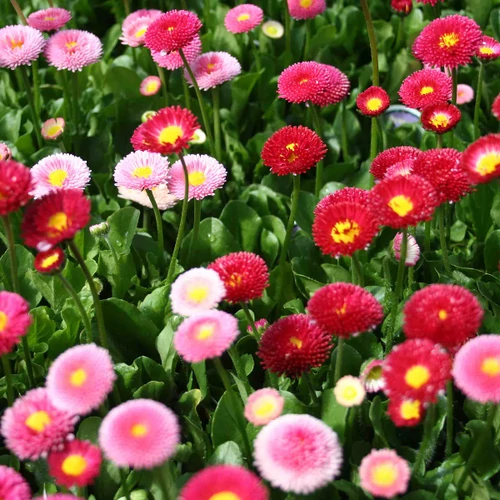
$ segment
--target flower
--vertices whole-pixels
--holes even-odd
[[[81,191],[73,189],[55,191],[32,203],[25,212],[21,228],[21,234],[26,245],[35,248],[39,251],[46,251],[61,242],[73,238],[78,231],[82,229],[88,224],[90,217],[90,201]]]
[[[376,86],[372,86],[360,93],[356,99],[356,104],[360,112],[365,115],[375,117],[383,113],[390,105],[390,99],[388,94],[383,88]]]
[[[260,335],[266,330],[269,325],[267,319],[263,318],[259,319],[254,324]],[[249,324],[247,327],[247,332],[251,334],[253,334],[253,330],[252,325]]]
[[[49,455],[47,460],[49,468],[49,474],[54,477],[57,484],[69,488],[73,486],[83,487],[93,483],[94,479],[99,475],[102,459],[100,449],[88,441],[81,441],[76,439],[67,443],[62,451],[52,451]]]
[[[321,287],[312,295],[307,305],[308,312],[321,328],[333,335],[346,338],[375,328],[383,320],[383,308],[376,298],[370,293],[359,286],[348,283],[339,282]]]
[[[150,50],[158,52],[164,51],[168,54],[174,51],[178,51],[182,49],[192,41],[199,32],[202,26],[200,19],[194,13],[184,10],[170,10],[153,21],[147,29],[145,36],[145,44]]]
[[[32,13],[28,16],[27,21],[29,26],[40,31],[52,31],[60,29],[70,21],[72,17],[71,12],[65,9],[51,7],[51,8],[40,10]]]
[[[337,434],[321,420],[305,414],[289,414],[278,417],[263,428],[258,435],[254,443],[254,452],[255,464],[262,477],[271,483],[271,485],[285,491],[300,494],[308,494],[330,483],[340,472],[342,461],[342,448],[338,440]]]
[[[350,407],[359,406],[363,401],[366,395],[366,392],[362,382],[359,378],[348,375],[339,379],[334,389],[333,390],[337,403],[344,407]]]
[[[230,314],[216,310],[209,310],[196,313],[185,319],[176,332],[174,339],[174,344],[175,348],[181,357],[186,361],[192,363],[197,363],[209,359],[220,357],[234,342],[239,334],[238,323],[235,317]]]
[[[31,500],[32,497],[30,487],[21,474],[20,474],[12,468],[0,464],[0,497],[4,500]]]
[[[27,203],[31,198],[30,192],[32,188],[32,179],[30,169],[19,163],[12,160],[0,161],[0,216],[4,216],[12,212],[16,211]]]
[[[318,106],[323,107],[340,102],[348,95],[350,88],[350,83],[346,75],[335,67],[324,64],[320,64],[326,72],[329,82],[320,92],[312,97],[311,103]]]
[[[323,13],[326,9],[326,4],[325,0],[287,0],[290,14],[291,17],[297,20],[311,19]]]
[[[55,247],[51,249],[44,252],[39,252],[36,256],[34,262],[34,266],[37,271],[42,274],[48,274],[57,273],[61,271],[64,265],[66,259],[65,254],[60,247]]]
[[[471,62],[472,57],[480,46],[483,37],[482,32],[479,26],[474,20],[462,15],[452,15],[436,19],[426,26],[415,40],[413,47],[413,54],[424,63],[432,66],[454,68],[467,65]]]
[[[492,113],[497,120],[500,120],[500,94],[498,94],[496,98],[494,100],[492,106]]]
[[[413,168],[415,161],[410,159],[404,160],[395,164],[388,168],[385,174],[385,177],[388,178],[400,176],[409,176],[413,172]]]
[[[470,102],[474,99],[474,89],[468,85],[464,84],[458,84],[457,89],[457,104],[460,105],[466,104]]]
[[[252,472],[240,466],[234,465],[216,465],[209,466],[192,476],[180,492],[179,500],[236,500],[269,500],[269,493],[259,477]]]
[[[227,172],[224,166],[215,159],[207,155],[199,155],[191,154],[183,157],[188,171],[189,193],[189,200],[194,199],[201,200],[209,196],[213,196],[216,190],[222,187],[226,183]],[[185,192],[185,181],[183,165],[180,159],[171,168],[168,186],[171,193],[179,199],[183,199]]]
[[[412,0],[391,0],[391,6],[395,11],[400,12],[406,15],[407,15],[411,12],[413,8],[413,4]]]
[[[306,127],[300,126],[288,126],[282,128],[273,134],[265,143],[261,154],[264,165],[268,166],[271,170],[271,172],[277,175],[300,174],[304,173],[314,166],[325,157],[327,150],[326,144],[322,140],[314,131]]]
[[[476,56],[483,61],[489,61],[494,60],[500,57],[500,44],[498,41],[491,37],[484,35],[480,44],[476,51]]]
[[[90,181],[91,174],[86,162],[77,156],[65,153],[60,153],[45,157],[34,166],[31,170],[34,187],[30,194],[37,199],[42,197],[52,192],[62,190],[78,190],[83,191]]]
[[[201,90],[208,90],[231,80],[241,73],[241,66],[237,59],[227,52],[208,52],[199,56],[191,62],[191,66],[194,76],[198,85]],[[193,83],[186,69],[183,75],[192,87]]]
[[[388,408],[388,415],[397,427],[412,427],[417,425],[422,421],[425,410],[421,401],[416,399],[401,397],[390,397]]]
[[[73,29],[71,30],[64,30],[52,35],[47,44],[44,53],[50,65],[54,66],[59,70],[68,70],[73,72],[80,71],[87,66],[93,64],[99,60],[102,54],[102,44],[99,38],[93,34],[86,31]]]
[[[145,399],[136,399],[125,402],[114,408],[105,416],[99,429],[99,443],[106,458],[119,467],[132,467],[138,469],[150,469],[160,465],[173,455],[180,440],[180,426],[176,415],[166,406],[156,401]]]
[[[45,45],[45,40],[41,32],[29,26],[15,25],[3,27],[0,31],[0,67],[5,67],[12,70],[23,65],[30,65],[32,61],[37,60]]]
[[[171,194],[167,185],[165,184],[160,184],[157,186],[152,188],[151,192],[158,206],[159,210],[166,210],[176,205],[179,200],[177,197]],[[153,208],[150,200],[145,190],[136,190],[118,186],[118,193],[119,197],[129,200],[149,208]]]
[[[8,146],[4,143],[0,143],[0,162],[10,160],[12,157],[12,152]]]
[[[433,104],[442,103],[451,100],[452,96],[452,78],[442,71],[433,69],[423,69],[410,74],[403,82],[399,91],[400,100],[407,106],[411,108],[421,109]]]
[[[35,500],[85,500],[80,497],[77,497],[71,494],[57,493],[56,494],[52,494],[46,495],[45,493],[43,497],[37,497],[33,499]]]
[[[444,391],[446,383],[451,377],[451,371],[452,363],[450,355],[439,346],[427,339],[410,339],[396,346],[386,358],[383,367],[383,375],[385,382],[384,393],[390,397],[405,397],[419,400],[423,402],[435,402],[439,392]]]
[[[241,4],[229,10],[224,20],[224,25],[229,32],[236,34],[241,33],[245,33],[252,30],[263,22],[263,10],[255,5],[251,4]]]
[[[251,300],[261,298],[265,288],[269,286],[269,270],[264,260],[259,256],[250,252],[234,252],[226,255],[217,259],[207,267],[216,271],[219,275],[224,284],[226,291],[225,300],[230,303],[243,302],[248,302]]]
[[[115,185],[119,187],[123,187],[140,191],[154,188],[166,183],[169,177],[169,161],[158,153],[145,151],[136,151],[129,154],[116,165],[114,172]]]
[[[472,339],[462,346],[455,356],[452,373],[455,384],[469,399],[485,404],[489,402],[497,404],[500,400],[500,335],[490,334],[492,335],[482,335]]]
[[[5,410],[1,423],[1,433],[5,439],[6,447],[22,460],[35,460],[43,456],[51,450],[60,447],[73,431],[77,419],[74,415],[62,410],[57,409],[50,401],[47,390],[43,388],[37,388],[29,391],[23,396],[16,399],[12,407]]]
[[[54,140],[58,138],[64,131],[65,126],[65,122],[64,118],[61,117],[57,118],[52,118],[43,123],[41,130],[41,133],[44,139],[49,140]]]
[[[392,498],[397,495],[403,494],[407,491],[411,473],[408,463],[397,454],[394,450],[386,449],[373,450],[362,460],[359,468],[360,482],[361,487],[370,494],[377,497],[388,498]]]
[[[455,105],[446,103],[437,103],[425,107],[422,111],[421,117],[421,121],[424,129],[441,134],[448,132],[457,125],[461,118],[461,112]]]
[[[152,117],[138,127],[131,138],[131,142],[135,150],[149,151],[159,153],[164,155],[181,152],[185,148],[189,148],[189,142],[192,138],[196,130],[200,128],[196,116],[192,114],[190,110],[177,106],[172,106],[161,109]]]
[[[183,67],[184,63],[180,54],[179,51],[174,51],[167,53],[164,51],[153,51],[152,49],[151,53],[153,60],[161,67],[170,70],[174,70]],[[190,64],[202,53],[202,43],[199,35],[196,35],[191,42],[190,42],[182,49],[185,57]]]
[[[206,134],[200,129],[198,129],[194,134],[192,139],[190,141],[191,144],[202,144],[206,142]]]
[[[58,356],[49,369],[46,384],[49,398],[56,407],[69,413],[84,415],[99,407],[106,399],[108,395],[112,390],[116,377],[111,358],[107,350],[92,343],[88,344],[78,345],[68,349]]]
[[[269,388],[264,388],[256,391],[249,396],[245,405],[244,414],[247,420],[255,426],[262,426],[267,424],[271,421],[280,416],[283,410],[285,401],[284,399],[277,390]]]
[[[462,156],[461,167],[467,173],[469,180],[472,184],[477,184],[486,183],[495,178],[500,176],[500,134],[489,134],[480,138],[466,148]]]
[[[314,219],[312,230],[314,241],[324,254],[336,257],[340,255],[351,255],[358,250],[365,249],[371,242],[378,231],[378,225],[373,214],[368,207],[368,192],[357,188],[344,188],[323,198],[317,206],[314,212]]]
[[[403,161],[411,160],[412,161],[416,160],[421,153],[420,149],[410,146],[401,146],[397,147],[391,148],[385,150],[376,156],[371,165],[370,172],[376,179],[380,179],[384,178],[388,170],[395,165]]]
[[[161,10],[147,9],[142,9],[128,15],[123,22],[122,27],[122,35],[120,38],[122,44],[133,47],[137,47],[144,44],[146,32],[152,22],[157,19],[163,14]]]
[[[299,376],[312,368],[321,366],[328,357],[332,348],[331,335],[322,329],[306,314],[295,314],[280,319],[267,328],[260,340],[258,354],[263,368],[277,374],[284,374],[291,377]]]
[[[104,237],[110,232],[110,227],[108,222],[104,221],[103,222],[91,225],[89,228],[89,231],[91,235],[97,238]]]
[[[198,312],[206,311],[217,307],[220,302],[224,297],[225,293],[225,287],[217,272],[211,269],[195,268],[187,271],[180,275],[174,282],[171,287],[170,296],[172,311],[176,314],[184,316],[190,316]]]
[[[282,24],[276,21],[271,20],[264,23],[261,28],[264,35],[265,35],[269,38],[276,39],[282,38],[284,34],[284,28]]]
[[[149,76],[142,80],[140,87],[140,93],[144,96],[152,96],[157,94],[161,89],[162,84],[160,78],[156,76]]]
[[[420,249],[416,240],[411,234],[407,234],[407,248],[405,262],[405,266],[410,267],[415,266],[418,261],[420,257]],[[403,235],[402,233],[397,233],[393,241],[393,250],[395,258],[399,261],[401,258],[401,247]]]
[[[378,391],[384,388],[385,382],[383,376],[383,361],[375,359],[369,362],[364,369],[360,375],[360,378],[365,388],[366,392],[373,393]]]
[[[0,291],[0,356],[11,352],[14,346],[20,341],[21,337],[26,335],[32,322],[32,318],[29,314],[29,304],[23,297],[15,293],[4,291]]]

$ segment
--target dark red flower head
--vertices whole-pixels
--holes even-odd
[[[171,10],[161,16],[150,24],[145,35],[145,45],[153,51],[170,53],[183,48],[191,42],[196,37],[202,26],[200,19],[194,13],[184,10]]]
[[[368,192],[357,188],[344,188],[320,200],[314,212],[314,220],[312,228],[313,237],[316,245],[320,248],[323,253],[332,256],[351,255],[356,251],[367,247],[378,232],[378,225],[374,216],[368,206]]]
[[[405,15],[407,15],[411,12],[413,7],[413,3],[412,0],[391,0],[391,7],[396,11],[401,13]]]
[[[264,368],[274,373],[286,375],[292,377],[298,376],[314,367],[320,367],[328,357],[332,348],[331,335],[319,327],[306,314],[295,314],[278,320],[265,331],[261,339],[258,354]]]
[[[433,104],[449,101],[452,97],[452,78],[448,76],[442,71],[433,69],[424,69],[415,72],[410,75],[403,81],[399,91],[400,98],[403,104],[411,108],[420,109]]]
[[[469,146],[464,152],[462,158],[462,169],[467,173],[469,180],[472,184],[477,184],[486,183],[495,178],[500,177],[500,134],[489,134],[480,138]]]
[[[391,397],[388,406],[388,415],[397,427],[401,427],[405,426],[409,427],[418,425],[422,421],[425,411],[425,410],[421,401],[417,399],[406,398],[402,397]]]
[[[429,402],[435,402],[439,393],[444,390],[446,383],[451,377],[452,360],[449,354],[438,345],[427,339],[411,339],[397,345],[385,359],[383,367],[383,375],[385,382],[384,393],[391,398],[408,398],[420,400],[424,403]]]
[[[379,223],[397,229],[413,226],[423,221],[430,220],[435,209],[439,203],[437,193],[431,184],[423,178],[412,174],[408,176],[399,176],[384,179],[374,186],[370,193],[370,203],[372,212],[377,216]]]
[[[16,211],[27,203],[31,198],[30,192],[32,189],[32,179],[30,170],[23,165],[12,160],[0,161],[0,216],[4,216],[12,212]]]
[[[314,166],[323,159],[327,151],[326,145],[318,135],[312,130],[306,127],[300,126],[287,126],[274,133],[265,143],[262,152],[262,158],[264,165],[268,166],[275,175],[300,174],[304,173]]]
[[[73,238],[79,230],[83,229],[89,223],[91,203],[89,199],[79,190],[73,189],[71,190],[57,190],[33,202],[26,210],[22,224],[21,230],[24,241],[27,246],[35,248],[40,251],[46,251],[61,242]]]
[[[378,116],[384,112],[390,105],[390,99],[388,94],[383,88],[376,86],[372,86],[359,94],[356,100],[356,104],[360,112],[365,115],[375,117],[373,116]]]
[[[476,52],[476,56],[483,61],[489,61],[494,60],[500,57],[500,43],[493,38],[485,35],[483,37],[480,45]]]
[[[438,284],[432,284],[414,293],[405,305],[403,312],[404,316],[403,331],[408,338],[426,338],[447,348],[453,348],[462,344],[477,334],[482,321],[484,312],[477,298],[467,289],[458,285]]]
[[[461,111],[454,105],[443,102],[430,105],[423,109],[421,115],[421,121],[424,129],[440,134],[446,133],[455,127],[461,119]]]
[[[245,302],[262,297],[265,288],[269,286],[269,273],[268,268],[264,260],[259,256],[250,252],[237,252],[218,258],[207,267],[216,271],[219,275],[225,286],[226,291],[225,300],[230,303]]]
[[[348,283],[338,283],[326,285],[315,292],[310,299],[307,306],[308,312],[318,325],[333,335],[346,338],[372,329],[379,325],[383,318],[383,308],[373,295],[359,286]]]
[[[36,270],[40,273],[45,274],[50,274],[59,272],[63,268],[65,261],[65,254],[60,247],[55,247],[51,249],[43,252],[39,252],[36,256],[34,262],[34,266]]]
[[[499,119],[500,121],[500,94],[498,94],[494,101],[492,105],[492,113],[498,121]]]
[[[383,179],[388,169],[398,163],[407,160],[415,160],[421,153],[420,149],[410,146],[400,146],[396,147],[390,148],[376,156],[371,165],[370,170],[371,174],[377,179]]]

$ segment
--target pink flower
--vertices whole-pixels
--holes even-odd
[[[152,17],[156,19],[162,15],[162,11],[154,9],[140,9],[133,12],[126,17],[123,22],[122,26],[126,27],[129,26],[139,18],[148,17]]]
[[[227,30],[235,34],[240,33],[244,33],[252,30],[263,22],[263,10],[255,5],[251,4],[241,4],[229,10],[225,18],[224,23]]]
[[[410,233],[407,236],[407,251],[405,261],[405,265],[409,267],[415,266],[418,261],[420,257],[420,249],[414,237]],[[393,249],[396,260],[400,261],[401,255],[402,233],[397,233],[393,241]]]
[[[36,11],[29,15],[27,19],[28,25],[40,31],[51,31],[60,29],[71,20],[72,16],[68,10],[61,8],[52,8]]]
[[[55,494],[44,495],[43,497],[37,497],[33,500],[84,500],[80,497],[77,497],[71,494],[57,493]]]
[[[313,18],[322,13],[326,10],[326,4],[325,0],[287,0],[290,13],[291,17],[298,20],[309,19]]]
[[[255,464],[263,478],[270,482],[272,486],[279,488],[284,491],[300,494],[308,494],[330,483],[340,472],[342,461],[342,448],[334,431],[322,421],[309,415],[303,414],[287,414],[272,421],[261,430],[254,442],[254,452]]]
[[[73,414],[58,409],[50,402],[47,390],[43,388],[39,388],[30,391],[16,400],[13,406],[5,410],[1,423],[1,433],[5,439],[6,447],[22,460],[35,460],[47,454],[50,450],[58,448],[70,437],[77,419]]]
[[[115,185],[131,189],[139,190],[152,189],[166,183],[169,177],[169,162],[167,158],[158,153],[143,151],[135,151],[123,158],[115,167],[114,175]]]
[[[140,87],[140,93],[144,96],[152,96],[157,94],[161,89],[162,84],[160,78],[156,76],[148,76],[141,82]]]
[[[462,105],[471,102],[474,98],[474,92],[473,88],[468,85],[464,84],[458,84],[457,89],[457,103],[458,105]]]
[[[4,291],[0,291],[0,356],[9,353],[13,348],[27,332],[32,322],[32,318],[29,314],[29,304],[23,297],[15,293]]]
[[[178,51],[173,51],[169,53],[165,51],[157,51],[151,50],[151,54],[154,61],[161,67],[170,70],[174,70],[183,67],[184,63]],[[202,51],[202,44],[198,33],[183,49],[184,54],[189,64],[200,55]]]
[[[4,143],[0,143],[0,161],[6,161],[11,159],[12,157],[12,152],[8,146]]]
[[[160,465],[173,455],[180,440],[180,428],[177,417],[169,408],[158,402],[146,399],[138,399],[128,401],[112,409],[103,420],[99,430],[99,443],[107,459],[119,467],[133,467],[137,469],[149,469]]]
[[[183,322],[175,333],[174,342],[175,349],[184,360],[191,363],[195,363],[221,356],[233,343],[239,335],[238,323],[235,317],[230,314],[216,310],[201,312],[191,316]]]
[[[267,424],[271,421],[280,416],[283,410],[285,400],[276,389],[264,388],[253,393],[249,396],[245,405],[244,414],[247,420],[255,426],[262,426]]]
[[[37,60],[45,45],[45,40],[41,32],[28,26],[14,25],[16,26],[6,26],[0,30],[0,67],[6,67],[10,69],[14,69],[23,65],[30,65],[32,61]]]
[[[201,55],[192,62],[191,68],[200,89],[204,90],[208,90],[232,79],[241,73],[241,65],[233,56],[225,52],[209,52]],[[184,76],[190,84],[193,85],[192,81],[187,71],[185,70]]]
[[[189,191],[189,200],[194,199],[200,200],[206,197],[214,195],[215,191],[223,186],[226,180],[227,172],[224,166],[215,159],[207,155],[199,155],[192,154],[183,156],[188,170]],[[180,160],[172,165],[168,182],[169,188],[172,194],[180,199],[184,198],[185,183],[183,167]]]
[[[41,130],[41,133],[44,139],[49,140],[54,140],[58,138],[64,131],[65,126],[65,122],[64,118],[61,117],[57,118],[52,118],[43,123]]]
[[[162,15],[162,11],[151,9],[152,10],[145,9],[141,9],[127,16],[123,22],[122,27],[122,35],[120,38],[122,44],[133,47],[137,47],[144,44],[146,31],[152,22]]]
[[[102,44],[98,37],[86,31],[78,30],[63,30],[53,35],[49,40],[46,46],[44,54],[50,64],[60,70],[68,70],[74,72],[81,71],[83,67],[90,65],[98,61],[102,54]]]
[[[364,385],[366,392],[370,393],[377,392],[384,388],[385,384],[382,370],[383,364],[383,360],[373,360],[368,363],[362,372],[360,376],[361,381]]]
[[[395,451],[387,449],[372,450],[370,454],[364,457],[360,466],[359,471],[361,487],[370,494],[374,496],[386,498],[392,498],[397,495],[404,494],[407,490],[409,481],[411,474],[410,468],[407,462],[397,455]]]
[[[179,199],[171,194],[166,184],[161,184],[151,189],[151,192],[158,206],[159,210],[166,210],[176,205]],[[118,186],[118,194],[121,198],[132,201],[136,203],[149,208],[153,208],[148,196],[145,190],[141,190],[131,189],[120,186]]]
[[[67,153],[60,153],[45,157],[32,168],[31,172],[34,183],[34,188],[30,194],[36,198],[40,198],[51,192],[59,190],[76,189],[83,191],[90,181],[90,171],[85,161],[78,157]]]
[[[31,491],[29,485],[19,473],[13,469],[4,465],[0,465],[0,498],[3,500],[31,500]]]
[[[113,388],[113,384],[116,378],[111,358],[107,350],[94,344],[83,344],[68,349],[55,360],[48,371],[46,386],[50,400],[58,408],[74,414],[86,414],[99,407],[104,401]]]

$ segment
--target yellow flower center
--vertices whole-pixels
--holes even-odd
[[[135,37],[137,38],[140,38],[144,36],[147,30],[147,27],[144,27],[140,29],[135,33]]]
[[[155,92],[158,88],[158,84],[154,81],[150,81],[146,86],[146,92],[151,93]]]
[[[498,358],[490,357],[484,359],[481,365],[481,371],[487,375],[491,377],[497,376],[500,372],[500,362]]]
[[[294,336],[290,338],[289,342],[293,345],[297,347],[299,349],[301,349],[303,344],[303,341],[298,338]]]
[[[68,42],[65,44],[68,51],[72,53],[77,45],[77,42],[73,41],[72,42]]]
[[[278,30],[277,27],[273,26],[267,26],[265,29],[265,30],[269,36],[270,34],[271,36],[276,35],[278,34]]]
[[[246,13],[245,13],[238,15],[237,20],[238,22],[245,21],[250,19],[250,14]]]
[[[420,94],[422,95],[426,95],[430,94],[434,92],[434,88],[430,86],[425,86],[420,90]]]
[[[500,152],[491,152],[482,156],[478,162],[476,166],[476,170],[479,174],[484,176],[492,173],[496,171],[500,166]]]
[[[62,187],[68,175],[68,173],[64,170],[60,169],[52,171],[49,175],[48,178],[49,183],[57,187]]]
[[[80,368],[72,372],[70,376],[70,384],[76,387],[81,387],[86,381],[88,377],[87,372],[83,369]]]
[[[388,463],[382,463],[374,467],[372,471],[372,480],[377,486],[386,487],[390,486],[394,483],[397,478],[397,470],[392,463],[386,462]]]
[[[227,283],[231,288],[234,288],[241,285],[242,281],[242,277],[240,274],[234,273],[233,273]]]
[[[241,497],[232,492],[228,491],[224,491],[215,494],[211,496],[208,500],[241,500]]]
[[[341,316],[345,314],[347,310],[347,305],[345,302],[340,309],[336,309],[336,314],[339,316]]]
[[[261,398],[254,407],[254,412],[256,416],[261,417],[266,417],[274,411],[276,406],[274,400],[271,398]]]
[[[406,373],[405,378],[406,383],[411,387],[415,389],[419,389],[429,381],[430,377],[430,372],[425,366],[421,365],[415,365],[409,369]]]
[[[443,309],[441,309],[438,314],[439,318],[439,319],[443,321],[447,319],[448,315],[447,311]]]
[[[44,21],[54,21],[55,19],[55,18],[50,16],[46,16],[44,19]]]
[[[205,286],[197,286],[190,288],[187,293],[189,299],[195,303],[199,303],[206,299],[208,295],[208,288]]]
[[[312,5],[314,0],[300,0],[300,6],[303,8],[308,8]]]
[[[26,419],[25,424],[27,427],[36,432],[43,432],[47,426],[51,424],[51,419],[48,413],[44,411],[38,411],[33,413]]]
[[[410,212],[413,210],[414,206],[411,200],[408,196],[403,195],[399,195],[394,197],[389,201],[388,206],[398,215],[402,217],[406,216]]]
[[[50,217],[47,224],[49,228],[54,229],[57,231],[62,231],[68,228],[68,219],[67,215],[63,212],[58,212],[50,216]]]
[[[366,106],[369,111],[376,111],[380,109],[382,105],[382,100],[379,98],[373,97],[375,98],[371,98],[366,102]]]
[[[132,171],[132,176],[138,178],[142,178],[146,179],[150,177],[152,175],[153,171],[151,167],[149,166],[142,166],[134,169],[133,173]]]
[[[213,63],[209,63],[208,65],[207,63],[207,71],[209,74],[213,71],[216,66],[217,65]]]
[[[335,243],[345,243],[343,244],[353,243],[360,233],[360,227],[355,221],[347,220],[337,222],[333,227],[331,232],[331,236]]]
[[[420,418],[420,410],[421,404],[419,400],[413,401],[404,401],[401,406],[400,411],[402,418],[406,420],[416,419]]]
[[[172,125],[165,128],[160,132],[158,140],[162,144],[174,144],[179,138],[183,136],[183,129],[176,125]]]
[[[485,47],[481,47],[479,50],[480,53],[486,55],[490,55],[494,54],[494,50],[490,47],[484,46]]]
[[[143,437],[148,434],[148,430],[147,426],[141,423],[140,423],[133,425],[130,431],[132,436],[138,438]]]
[[[206,178],[206,176],[204,172],[196,171],[198,172],[193,172],[189,173],[188,178],[189,184],[192,186],[197,186],[201,185],[205,182]]]
[[[56,136],[63,130],[61,126],[56,124],[57,125],[54,125],[50,126],[46,132],[47,137],[52,138]]]
[[[75,454],[76,455],[69,455],[63,462],[61,467],[63,472],[67,475],[75,477],[79,476],[84,473],[87,468],[87,461],[83,456]]]
[[[3,332],[5,329],[9,321],[9,317],[4,313],[6,312],[0,311],[0,332]]]
[[[11,48],[13,49],[22,48],[24,44],[24,42],[23,40],[19,40],[11,39]]]
[[[448,33],[441,35],[440,39],[439,40],[439,44],[440,48],[444,48],[449,49],[454,47],[459,41],[460,40],[458,34],[451,32],[453,33]]]
[[[430,120],[430,122],[433,126],[438,127],[445,127],[449,125],[450,121],[448,116],[442,113],[436,113]]]
[[[204,340],[210,338],[214,335],[215,331],[215,326],[212,324],[208,324],[200,327],[196,336],[198,340]]]
[[[48,268],[57,262],[59,258],[58,254],[54,254],[54,255],[49,256],[44,259],[43,260],[40,265],[40,266],[42,269],[46,269]]]
[[[353,386],[346,386],[343,390],[343,391],[342,395],[344,400],[351,401],[355,400],[357,398],[358,394],[357,388]]]
[[[301,85],[308,82],[309,80],[308,78],[304,78],[298,83]]]

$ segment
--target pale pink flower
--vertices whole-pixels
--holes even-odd
[[[416,265],[420,257],[420,249],[418,244],[414,237],[410,234],[407,234],[407,249],[405,261],[405,266],[412,267]],[[397,233],[393,241],[393,249],[396,260],[400,261],[401,255],[402,233]]]
[[[178,51],[173,51],[169,53],[162,51],[153,51],[152,49],[151,53],[153,60],[161,67],[170,70],[174,70],[183,67],[184,63]],[[200,55],[202,50],[202,44],[198,33],[183,49],[184,54],[189,64]]]
[[[125,157],[116,165],[114,173],[114,179],[117,186],[140,191],[157,187],[167,182],[169,178],[169,162],[167,158],[158,153],[143,151],[134,151]]]
[[[245,405],[244,414],[247,420],[255,426],[263,426],[280,416],[283,410],[285,401],[284,399],[277,390],[270,388],[263,388],[253,393],[249,396]]]
[[[309,19],[313,18],[322,13],[326,10],[326,4],[325,0],[287,0],[290,13],[291,17],[298,20]]]
[[[28,16],[27,21],[29,26],[41,31],[53,31],[61,28],[72,19],[71,11],[70,13],[67,9],[50,7],[50,8],[41,10],[34,12]]]
[[[179,199],[171,194],[167,185],[168,184],[161,184],[151,189],[152,194],[156,202],[159,209],[163,211],[171,208],[176,205]],[[118,185],[118,196],[124,199],[129,200],[138,204],[149,208],[153,208],[152,204],[147,194],[146,190],[129,189]]]
[[[156,76],[148,76],[141,82],[140,87],[140,93],[144,96],[153,96],[157,94],[161,89],[162,82],[160,78]]]
[[[120,38],[122,44],[133,47],[137,47],[144,44],[145,34],[150,24],[163,14],[160,10],[148,9],[142,9],[132,13],[126,17],[122,25],[122,35]]]
[[[8,146],[4,143],[0,143],[0,161],[4,161],[8,160],[12,158],[12,152]]]
[[[382,367],[383,367],[383,360],[373,360],[368,363],[362,372],[360,376],[361,381],[364,385],[366,392],[373,393],[383,389],[385,386]]]
[[[6,291],[0,291],[0,356],[11,352],[15,345],[20,341],[22,337],[26,335],[32,322],[32,318],[29,314],[29,303],[20,295]]]
[[[348,375],[339,379],[333,390],[336,400],[340,405],[348,408],[361,405],[364,400],[366,395],[366,391],[362,382],[359,378]]]
[[[65,125],[65,120],[61,116],[57,118],[51,118],[42,124],[41,133],[44,139],[49,140],[54,140],[58,138],[64,131]]]
[[[474,99],[474,89],[468,85],[464,84],[458,84],[457,89],[457,104],[460,105],[466,104],[470,102]]]
[[[224,52],[208,52],[198,57],[192,62],[191,67],[198,85],[201,90],[208,90],[221,84],[231,80],[241,73],[241,66],[237,59],[228,53]],[[184,75],[192,87],[193,83],[186,69]]]
[[[241,4],[229,10],[225,18],[224,23],[227,30],[236,34],[250,31],[262,23],[263,19],[263,10],[258,6],[251,4]]]
[[[138,19],[144,17],[152,17],[155,19],[159,17],[163,14],[161,10],[153,9],[140,9],[133,12],[126,17],[121,25],[127,27]]]
[[[44,48],[46,42],[41,32],[29,26],[13,25],[0,29],[0,67],[6,67],[10,69],[14,69],[23,65],[31,65],[31,62],[37,59]]]

